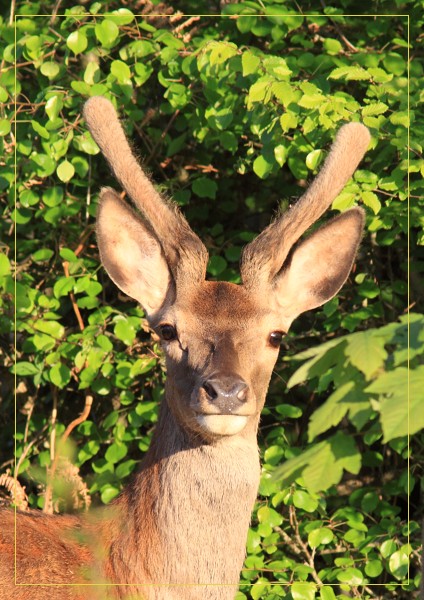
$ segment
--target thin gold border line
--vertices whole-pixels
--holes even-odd
[[[15,56],[14,73],[14,133],[15,137],[14,154],[14,200],[15,212],[17,209],[17,188],[18,184],[17,153],[17,122],[16,118],[17,112],[17,31],[16,14],[14,14],[14,52]],[[17,264],[17,223],[15,223],[14,232],[14,261],[15,265],[14,274],[14,361],[16,367],[17,357]],[[17,469],[17,462],[16,458],[17,452],[17,376],[15,368],[14,379],[14,481],[15,497],[16,499],[17,481],[18,476]],[[15,587],[17,584],[17,506],[15,501],[14,506],[14,579]]]
[[[408,117],[407,140],[407,493],[408,497],[407,508],[407,538],[408,550],[410,545],[410,494],[411,490],[410,469],[410,17],[408,14],[407,19],[407,38],[408,42],[407,53],[407,111]],[[408,581],[410,578],[410,569],[411,567],[408,553]]]
[[[319,13],[291,13],[243,14],[224,15],[222,14],[187,14],[183,13],[180,17],[199,17],[222,18],[245,17],[254,17],[258,18],[274,16],[275,17],[291,17],[295,16],[300,18],[313,17],[322,17],[332,19],[339,17],[408,17],[409,20],[409,14],[340,14],[330,15]],[[78,19],[84,17],[90,17],[94,18],[98,17],[109,18],[122,18],[123,15],[104,13],[98,13],[94,14],[88,13],[75,14],[77,15],[65,14],[57,14],[56,17],[61,17]],[[169,18],[174,15],[156,13],[149,15],[132,13],[132,17],[137,17],[145,19],[163,17]],[[42,17],[47,18],[49,14],[34,14],[30,15],[16,15],[15,20],[20,17],[25,18]]]
[[[408,317],[407,338],[407,408],[408,414],[407,423],[408,437],[407,446],[408,450],[407,463],[407,484],[408,502],[407,513],[408,525],[410,520],[410,506],[409,502],[410,488],[410,340],[410,290],[409,286],[410,270],[410,162],[410,125],[408,121],[407,134],[407,142],[408,146],[407,159],[408,170],[407,175],[407,277],[408,284],[407,297],[407,313]],[[182,18],[191,16],[218,18],[247,17],[267,17],[271,16],[288,17],[293,16],[305,18],[310,17],[322,17],[334,19],[338,17],[407,17],[407,108],[408,118],[410,114],[410,14],[348,14],[328,15],[320,13],[285,13],[284,15],[278,14],[250,15],[236,14],[232,15],[212,14],[181,14]],[[41,585],[51,587],[65,587],[82,586],[86,587],[143,585],[162,586],[176,584],[143,584],[81,583],[73,584],[17,583],[17,508],[15,503],[14,512],[14,546],[15,586],[22,587],[37,587]],[[14,126],[15,142],[14,155],[15,163],[14,167],[15,179],[14,202],[16,210],[17,206],[17,123],[29,121],[16,119],[17,105],[17,18],[28,18],[28,15],[18,15],[14,14],[14,23],[15,60],[14,69]],[[15,399],[14,415],[15,419],[14,429],[15,437],[14,443],[15,495],[17,485],[16,458],[17,442],[16,438],[17,430],[17,395],[16,391],[17,377],[14,373]],[[77,15],[57,14],[56,17],[74,18],[75,20],[85,17],[121,18],[121,15],[102,13],[95,14],[87,13]],[[14,331],[14,353],[15,365],[17,358],[17,305],[16,301],[17,273],[15,268],[14,279],[15,304],[14,311],[15,324]],[[169,14],[142,15],[133,13],[133,17],[144,19],[162,17],[170,17]],[[371,587],[401,586],[400,581],[382,584],[367,584]],[[15,267],[17,262],[17,229],[15,225],[14,234],[14,255]],[[276,585],[291,586],[293,583],[279,582],[269,582],[268,585]],[[186,585],[215,585],[224,586],[233,584],[208,584],[181,584]],[[48,14],[37,14],[30,16],[47,18]],[[339,584],[324,583],[320,588],[324,586],[338,586]],[[408,527],[407,540],[409,546],[410,542],[410,532]],[[408,563],[408,580],[410,576],[410,563]],[[240,582],[244,585],[255,585],[248,582]]]

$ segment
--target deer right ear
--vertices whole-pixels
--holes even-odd
[[[110,188],[105,188],[101,191],[97,222],[97,237],[101,260],[106,270],[113,281],[124,293],[138,301],[143,307],[149,316],[157,312],[163,304],[170,290],[172,281],[169,269],[158,241],[132,209],[123,201],[115,191]]]
[[[302,313],[322,305],[335,296],[346,280],[352,267],[361,237],[364,223],[364,211],[360,208],[354,208],[339,215],[323,226],[296,247],[289,258],[281,273],[275,278],[274,287],[280,307],[290,322]]]

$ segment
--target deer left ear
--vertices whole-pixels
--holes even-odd
[[[158,241],[138,216],[119,196],[112,188],[104,188],[101,193],[97,218],[97,238],[102,263],[111,278],[124,293],[140,302],[149,317],[155,314],[161,307],[173,289],[172,280],[168,266]]]
[[[304,312],[320,306],[335,296],[346,280],[351,269],[361,237],[364,224],[364,211],[360,208],[355,208],[341,214],[319,229],[293,249],[283,268],[274,279],[273,285],[277,303],[287,320],[291,322],[299,315]]]

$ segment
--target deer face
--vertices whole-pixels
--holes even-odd
[[[155,318],[154,328],[161,338],[166,357],[168,378],[168,402],[177,419],[188,429],[205,438],[241,433],[247,426],[255,428],[263,406],[270,377],[277,357],[281,333],[281,320],[266,303],[262,305],[258,298],[253,298],[243,287],[224,282],[205,281],[182,301],[178,301]]]
[[[295,206],[276,220],[245,248],[241,263],[242,285],[205,280],[208,256],[205,247],[175,208],[159,196],[133,156],[111,102],[99,97],[86,102],[84,113],[92,134],[115,173],[141,213],[136,213],[110,187],[101,191],[97,223],[97,238],[102,262],[113,281],[127,294],[141,303],[152,326],[161,337],[168,368],[167,403],[181,427],[205,440],[255,431],[272,370],[276,360],[281,336],[300,313],[321,305],[335,295],[346,279],[352,266],[363,228],[363,211],[357,208],[346,211],[299,243],[300,236],[319,218],[353,173],[369,143],[369,133],[364,126],[354,123],[342,127],[319,175]]]

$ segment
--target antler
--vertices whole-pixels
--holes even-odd
[[[192,230],[176,206],[164,200],[156,191],[133,154],[112,103],[104,97],[97,96],[87,100],[84,109],[84,116],[92,135],[108,162],[115,176],[129,195],[146,220],[161,245],[171,271],[178,285],[183,279],[198,281],[205,279],[208,252],[199,238]]]
[[[323,214],[353,174],[369,145],[370,137],[368,129],[360,123],[350,123],[341,127],[332,146],[329,154],[320,172],[306,192],[290,210],[281,215],[244,249],[241,262],[241,274],[244,285],[249,288],[253,288],[265,283],[270,283],[274,277],[281,269],[292,247],[306,230]]]

